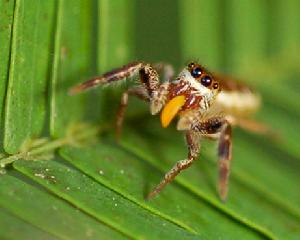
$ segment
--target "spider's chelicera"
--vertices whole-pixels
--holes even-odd
[[[219,174],[218,189],[221,199],[225,200],[227,195],[229,174],[231,157],[231,127],[236,124],[246,129],[262,133],[266,133],[269,129],[261,124],[249,119],[248,116],[259,107],[260,99],[258,95],[245,85],[228,78],[213,75],[202,66],[195,62],[188,64],[175,78],[173,69],[170,65],[161,63],[152,65],[142,62],[134,62],[97,77],[78,85],[71,89],[71,94],[74,94],[97,85],[107,85],[114,82],[139,75],[139,84],[128,89],[122,95],[116,122],[116,130],[117,138],[120,137],[124,115],[128,102],[128,95],[136,96],[150,103],[150,111],[152,115],[160,113],[162,127],[167,127],[176,116],[178,117],[177,129],[185,132],[185,136],[188,148],[188,155],[186,159],[177,162],[170,171],[166,173],[163,179],[148,196],[149,199],[154,196],[162,190],[166,184],[170,183],[182,170],[188,168],[198,156],[200,149],[199,141],[203,138],[208,138],[218,140]],[[159,80],[158,72],[163,73],[163,81]]]

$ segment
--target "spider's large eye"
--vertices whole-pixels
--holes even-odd
[[[201,68],[197,67],[196,67],[192,69],[191,74],[194,78],[199,78],[201,76],[202,72]]]
[[[212,80],[209,76],[205,76],[201,78],[201,84],[206,87],[209,87],[211,85],[212,81]]]

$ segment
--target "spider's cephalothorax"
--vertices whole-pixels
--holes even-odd
[[[204,137],[218,140],[219,172],[219,179],[218,188],[221,199],[225,200],[227,195],[228,183],[231,155],[231,125],[239,125],[248,129],[260,132],[266,132],[266,128],[262,125],[256,123],[247,119],[243,119],[240,115],[241,109],[247,112],[254,110],[258,107],[259,99],[247,86],[236,83],[229,79],[220,77],[216,78],[198,63],[192,62],[185,67],[175,79],[171,65],[161,63],[152,65],[142,62],[134,62],[83,83],[72,88],[70,93],[74,94],[83,90],[99,85],[105,85],[134,76],[139,75],[140,80],[138,85],[130,88],[122,94],[121,101],[117,116],[116,125],[116,130],[117,138],[120,137],[124,115],[128,102],[128,95],[134,95],[150,103],[150,111],[152,115],[161,113],[161,122],[163,127],[167,127],[174,118],[178,115],[179,119],[176,129],[185,131],[185,136],[188,147],[188,155],[186,159],[177,162],[169,172],[165,175],[163,179],[148,196],[148,198],[152,197],[161,191],[165,185],[172,181],[182,170],[188,168],[198,156],[200,149],[199,140]],[[243,101],[237,104],[236,101],[229,101],[237,96],[241,99],[246,99],[247,103],[243,109]],[[162,72],[164,80],[160,83],[158,72]]]
[[[169,98],[173,98],[181,95],[185,96],[185,104],[182,108],[183,111],[187,109],[195,109],[199,108],[203,110],[207,110],[215,98],[219,91],[219,83],[215,80],[213,78],[210,73],[209,73],[202,67],[199,64],[191,63],[184,69],[183,69],[178,78],[171,82],[169,88]]]

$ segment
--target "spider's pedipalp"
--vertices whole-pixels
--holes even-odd
[[[152,115],[159,113],[165,104],[166,103],[169,91],[169,82],[164,82],[166,83],[161,84],[157,90],[152,93],[152,97],[150,103],[150,111]]]

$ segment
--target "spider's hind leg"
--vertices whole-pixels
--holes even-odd
[[[128,99],[129,95],[138,97],[139,98],[145,101],[149,101],[149,97],[145,89],[141,87],[132,87],[134,88],[129,88],[127,91],[122,94],[120,104],[117,112],[116,121],[116,139],[118,142],[121,136],[122,129],[124,118],[125,113],[128,105]]]
[[[168,82],[160,85],[160,86],[149,93],[149,89],[147,87],[143,86],[144,85],[130,88],[125,92],[122,95],[120,103],[117,114],[116,123],[116,138],[117,142],[120,139],[125,112],[128,105],[128,99],[130,95],[135,96],[145,101],[151,102],[150,103],[150,110],[151,114],[157,114],[161,109],[166,100],[166,96],[168,92],[168,87],[169,83]]]
[[[237,117],[229,116],[229,121],[230,121],[232,126],[237,126],[247,131],[254,133],[268,136],[272,138],[273,139],[280,139],[278,132],[277,132],[269,126],[261,122],[259,122],[253,119],[245,118],[241,118]]]
[[[171,81],[174,77],[175,73],[173,66],[171,64],[163,62],[159,62],[154,64],[153,65],[154,69],[159,72],[162,77],[162,81],[165,82]]]

